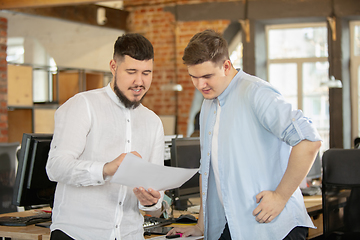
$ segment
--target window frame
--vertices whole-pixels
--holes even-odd
[[[304,63],[329,62],[328,56],[322,57],[316,57],[294,58],[270,59],[269,48],[269,31],[275,29],[284,29],[305,28],[309,28],[324,27],[327,29],[327,22],[317,22],[313,23],[302,23],[286,24],[282,24],[266,25],[265,28],[266,39],[267,53],[266,59],[267,73],[267,78],[270,83],[270,64],[284,64],[291,63],[296,64],[297,68],[297,109],[303,110],[304,105],[303,82],[303,69]],[[327,147],[323,145],[321,151],[325,151]],[[329,134],[323,138],[329,138],[330,128],[328,130]],[[328,139],[323,139],[323,141],[329,142]],[[326,129],[324,129],[318,129],[322,131]],[[330,116],[328,116],[329,120],[330,122]]]
[[[351,125],[351,134],[352,139],[354,139],[359,136],[360,136],[359,127],[359,109],[358,111],[359,105],[359,88],[358,90],[360,78],[359,80],[358,77],[358,73],[360,66],[360,55],[356,56],[354,53],[355,49],[354,48],[355,26],[359,26],[360,28],[360,21],[350,21],[349,26],[350,24],[350,77],[351,87],[350,91],[351,103],[351,113],[352,111],[351,118],[352,118]]]

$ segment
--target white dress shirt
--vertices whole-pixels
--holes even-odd
[[[110,162],[124,152],[137,151],[143,159],[152,163],[163,165],[164,159],[164,136],[162,123],[157,115],[142,105],[134,109],[127,109],[119,100],[109,85],[105,88],[80,93],[71,98],[56,111],[55,118],[55,128],[47,165],[46,169],[49,177],[53,181],[58,182],[54,202],[51,230],[59,229],[73,238],[78,240],[101,239],[118,240],[143,239],[143,218],[138,209],[148,210],[158,210],[161,206],[162,199],[153,207],[147,208],[140,205],[132,189],[125,186],[109,182],[109,179],[103,180],[103,167],[106,162]]]

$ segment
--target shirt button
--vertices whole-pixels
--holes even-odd
[[[130,140],[127,140],[128,143],[130,143]]]
[[[214,114],[216,114],[216,111],[214,111]]]
[[[207,153],[207,156],[210,156],[210,153]]]
[[[127,118],[127,122],[130,122],[129,118],[128,120]]]
[[[209,135],[211,135],[211,131],[210,130]]]
[[[202,195],[205,195],[205,192],[203,192]]]
[[[293,123],[295,120],[295,118],[292,118]]]
[[[118,225],[114,226],[117,228],[118,228]]]
[[[99,184],[101,184],[101,181],[96,182]]]
[[[204,174],[206,177],[207,173],[207,172],[205,172]]]
[[[119,205],[122,205],[122,202],[119,202]]]

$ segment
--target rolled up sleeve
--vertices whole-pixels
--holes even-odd
[[[286,102],[282,95],[270,86],[266,85],[265,87],[261,87],[254,95],[253,102],[253,107],[257,114],[259,120],[264,127],[290,146],[294,146],[303,140],[316,141],[321,141],[321,138],[316,128],[311,119],[305,117],[302,111],[292,109],[292,105],[290,103]]]

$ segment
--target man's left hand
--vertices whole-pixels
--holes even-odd
[[[146,206],[150,206],[156,204],[161,197],[161,195],[159,191],[154,190],[150,188],[147,190],[146,190],[142,187],[138,187],[140,188],[134,188],[133,191],[137,198],[140,202],[141,205]]]
[[[254,215],[256,220],[260,223],[268,223],[270,222],[278,216],[284,208],[287,202],[282,196],[274,191],[263,191],[256,195],[256,202],[260,204],[257,206],[253,212],[253,216]]]

